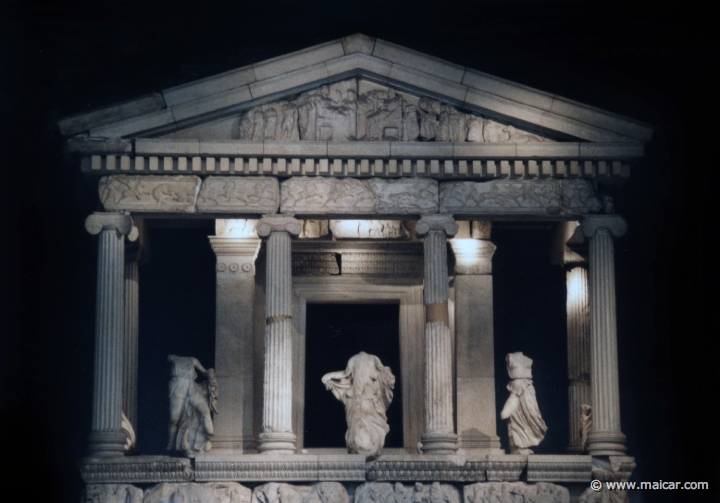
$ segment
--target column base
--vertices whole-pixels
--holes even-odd
[[[565,453],[570,454],[582,454],[581,446],[577,445],[570,445],[565,448]]]
[[[258,442],[257,449],[260,454],[295,454],[297,450],[297,438],[295,434],[291,432],[263,432],[258,437]]]
[[[90,456],[96,457],[115,456],[123,456],[125,451],[126,435],[120,430],[101,430],[99,431],[92,431],[88,437],[88,449]]]
[[[242,454],[240,453],[253,454],[257,453],[255,438],[245,436],[241,437],[223,436],[220,437],[216,435],[212,440],[213,449],[211,450],[215,453],[220,452]]]
[[[593,456],[620,456],[624,455],[627,449],[625,444],[626,440],[625,435],[618,431],[592,431],[588,434],[587,447],[588,453]]]
[[[451,432],[426,432],[421,438],[423,454],[448,454],[453,455],[457,453],[458,449],[458,439],[456,434]]]

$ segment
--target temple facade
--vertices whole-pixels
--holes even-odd
[[[613,210],[612,194],[631,174],[653,132],[648,125],[362,35],[355,35],[89,113],[60,120],[60,128],[83,173],[96,182],[102,210],[87,216],[86,229],[99,237],[92,431],[88,438],[88,455],[80,463],[88,503],[182,501],[235,502],[374,502],[608,501],[589,488],[591,480],[627,480],[634,467],[620,424],[614,258],[615,241],[626,233],[627,222]],[[169,218],[179,221],[214,220],[215,232],[207,242],[217,256],[215,362],[174,357],[170,417],[176,428],[168,456],[129,454],[137,424],[138,324],[138,265],[149,222]],[[402,445],[371,455],[310,447],[304,442],[306,339],[308,304],[392,303],[398,306],[399,368],[393,369],[402,403]],[[568,448],[552,455],[531,453],[542,420],[535,411],[530,359],[508,356],[510,398],[503,411],[496,409],[495,384],[508,382],[507,370],[495,368],[493,317],[493,223],[541,222],[554,228],[553,258],[567,273]],[[498,429],[511,428],[511,446],[501,446]],[[612,494],[612,501],[624,501],[625,494]]]

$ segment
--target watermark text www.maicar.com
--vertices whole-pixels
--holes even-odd
[[[693,482],[671,481],[663,481],[663,480],[648,482],[602,482],[599,480],[594,480],[590,483],[590,487],[595,491],[610,490],[623,490],[627,491],[638,490],[709,490],[709,482]]]

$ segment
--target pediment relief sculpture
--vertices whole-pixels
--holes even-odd
[[[267,140],[310,141],[420,141],[490,143],[513,142],[546,142],[552,140],[476,115],[462,112],[453,106],[429,97],[417,97],[360,79],[351,79],[304,92],[294,99],[265,104],[250,109],[240,117],[235,137],[241,140],[263,141]]]

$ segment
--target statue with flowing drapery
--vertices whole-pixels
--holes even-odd
[[[389,367],[384,366],[376,356],[361,352],[349,359],[346,370],[329,373],[323,376],[322,381],[338,400],[342,401],[345,406],[348,429],[346,433],[346,443],[348,452],[352,454],[363,454],[373,457],[379,455],[384,445],[385,438],[389,430],[386,411],[392,400],[395,378]]]

